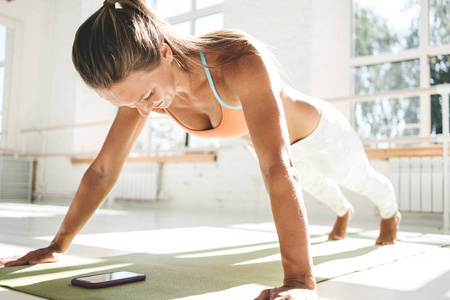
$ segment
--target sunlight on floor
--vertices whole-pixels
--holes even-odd
[[[210,250],[230,247],[243,246],[265,243],[272,243],[277,241],[276,233],[270,232],[258,232],[216,227],[193,227],[188,228],[162,229],[111,233],[78,235],[74,240],[73,244],[112,249],[130,252],[144,252],[154,254],[171,254]],[[39,237],[37,239],[49,241],[54,237]]]
[[[0,243],[1,254],[0,256],[3,257],[7,257],[15,255],[19,255],[24,254],[33,249],[31,249],[27,247],[19,246],[12,244]]]
[[[229,289],[217,292],[198,295],[180,298],[174,299],[175,300],[196,300],[227,299],[227,300],[231,299],[235,299],[236,295],[239,295],[239,299],[253,299],[260,294],[262,290],[269,288],[270,287],[262,285],[256,284],[247,284],[245,285],[237,286]]]
[[[71,278],[86,274],[92,272],[101,273],[110,270],[118,268],[122,268],[132,265],[129,263],[127,264],[116,264],[105,266],[89,268],[80,267],[80,268],[76,270],[66,271],[61,271],[57,272],[34,275],[28,275],[20,279],[15,278],[10,280],[2,280],[2,284],[7,285],[13,283],[14,287],[26,286],[47,281],[55,280],[63,278]],[[12,274],[19,273],[22,271],[27,273],[30,272],[35,272],[39,274],[40,268],[33,269],[33,267],[39,267],[42,265],[38,265],[15,272]]]
[[[363,272],[348,275],[344,277],[334,279],[335,281],[345,283],[358,284],[385,289],[401,291],[415,291],[427,286],[431,283],[442,278],[450,273],[450,249],[442,248],[437,248],[425,253],[412,257],[399,260],[389,265],[383,265]]]
[[[278,254],[276,254],[260,258],[252,260],[242,262],[233,264],[233,266],[238,266],[256,264],[260,264],[264,263],[280,261],[281,263],[281,256],[278,252]]]
[[[68,207],[64,206],[44,205],[37,205],[22,203],[0,203],[0,218],[34,218],[41,217],[39,218],[51,217],[59,215],[64,215],[67,213]],[[112,210],[100,209],[95,213],[98,215],[125,215],[129,213],[127,211],[117,210]]]
[[[264,222],[262,223],[250,223],[238,224],[230,225],[229,227],[231,228],[249,230],[259,231],[276,232],[276,230],[274,222]]]
[[[106,261],[104,260],[106,259],[96,258],[92,258],[87,260],[85,259],[65,259],[65,262],[64,267],[70,266],[74,266],[78,267],[83,268],[83,266],[89,266],[95,264],[100,264]],[[43,269],[48,270],[57,270],[61,268],[61,265],[57,264],[40,264],[38,265],[33,265],[29,267],[22,269],[20,269],[11,273],[12,274],[28,273],[39,272]]]
[[[219,251],[208,252],[196,254],[182,255],[177,256],[177,258],[190,258],[211,257],[220,256],[231,255],[247,253],[249,253],[261,250],[277,248],[279,247],[278,243],[272,243],[270,244],[257,246],[243,247],[236,248]]]

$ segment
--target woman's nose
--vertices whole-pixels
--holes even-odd
[[[138,111],[142,116],[146,116],[150,115],[151,112],[153,107],[154,106],[152,102],[149,101],[147,102],[142,101],[135,104],[136,108]]]

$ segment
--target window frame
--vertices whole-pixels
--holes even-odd
[[[3,16],[0,16],[0,24],[6,27],[6,50],[5,61],[0,61],[0,67],[5,67],[5,75],[3,95],[3,102],[0,108],[1,125],[0,134],[0,145],[4,146],[6,142],[6,138],[8,134],[8,116],[10,96],[11,92],[12,78],[13,59],[15,38],[15,24],[14,20],[7,18]]]
[[[190,31],[192,35],[195,31],[195,21],[196,19],[204,17],[218,13],[224,13],[224,2],[211,6],[199,9],[195,8],[196,0],[188,0],[192,2],[191,3],[191,11],[178,15],[167,18],[167,21],[171,24],[175,24],[190,21],[191,30]]]
[[[351,53],[349,62],[351,89],[351,117],[352,125],[355,126],[354,105],[355,102],[371,101],[382,98],[415,97],[420,97],[420,137],[429,137],[431,133],[431,95],[437,94],[444,89],[450,89],[450,84],[442,84],[430,86],[430,58],[439,55],[450,55],[450,44],[435,46],[430,46],[429,39],[429,0],[420,0],[421,9],[419,23],[419,47],[398,52],[399,53],[388,53],[376,55],[354,57],[354,41],[351,39]],[[354,68],[379,64],[399,62],[418,59],[420,64],[419,87],[372,94],[368,95],[355,95]],[[354,1],[350,0],[351,18],[350,32],[353,34],[355,24]]]

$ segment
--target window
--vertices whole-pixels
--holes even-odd
[[[450,0],[430,0],[429,13],[430,44],[431,46],[446,45],[450,44]]]
[[[412,60],[389,63],[378,64],[374,65],[356,67],[354,70],[354,91],[356,95],[372,94],[377,93],[392,91],[400,89],[406,89],[420,86],[420,81],[419,74],[420,64],[418,59]]]
[[[202,35],[209,32],[221,29],[223,28],[223,12],[222,12],[224,0],[154,0],[156,9],[161,16],[169,21],[173,25],[175,29],[184,34]]]
[[[11,49],[12,45],[12,29],[3,24],[0,18],[0,137],[3,138],[6,133],[6,121],[7,117],[6,113],[8,94],[9,80],[8,80],[10,72],[11,67],[12,53]]]
[[[158,12],[160,16],[167,19],[168,18],[187,13],[192,10],[192,6],[191,1],[187,0],[155,0],[155,5]]]
[[[441,55],[441,56],[430,57],[430,85],[446,84],[450,83],[450,55]],[[442,133],[442,95],[431,95],[431,134],[438,134]]]
[[[443,133],[442,114],[442,102],[443,100],[441,95],[431,95],[431,133],[434,134],[439,134]]]
[[[222,29],[224,21],[223,20],[223,13],[217,13],[215,14],[210,15],[203,17],[202,17],[195,19],[194,26],[194,35],[198,36],[203,35],[212,31],[214,31]]]
[[[222,8],[223,0],[155,0],[154,4],[157,11],[163,18],[166,18],[179,33],[187,35],[202,35],[212,31],[223,29],[224,19]],[[203,139],[189,135],[176,124],[167,116],[155,113],[152,113],[149,122],[138,139],[134,149],[134,152],[156,150],[172,150],[183,149],[187,147],[194,148],[216,147],[220,144],[218,139]]]
[[[419,135],[420,129],[418,116],[420,115],[419,107],[420,97],[413,97],[407,98],[401,97],[391,99],[383,98],[368,102],[363,102],[355,103],[354,109],[355,119],[355,127],[358,133],[361,138],[393,138],[398,136],[415,135]]]
[[[354,10],[354,39],[354,48],[355,56],[374,55],[385,53],[396,53],[408,49],[417,48],[419,45],[418,33],[419,27],[420,5],[420,0],[354,0],[353,8]]]
[[[362,138],[391,138],[405,136],[426,136],[442,132],[441,106],[442,98],[433,90],[434,86],[450,83],[450,0],[353,0],[352,48],[351,68],[353,93],[357,99],[353,106],[353,120],[355,128]]]

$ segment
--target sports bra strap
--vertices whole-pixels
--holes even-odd
[[[221,105],[229,109],[233,109],[235,110],[242,109],[242,106],[237,107],[226,104],[220,97],[217,92],[210,73],[209,68],[205,67],[204,68],[205,72],[211,88],[216,98]],[[199,54],[203,65],[207,66],[207,63],[203,52],[200,52]]]

